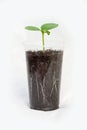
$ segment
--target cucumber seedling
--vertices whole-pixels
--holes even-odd
[[[26,26],[25,29],[32,31],[40,31],[42,34],[42,44],[43,52],[45,52],[45,48],[44,35],[45,33],[49,35],[50,35],[50,31],[49,30],[53,29],[59,26],[57,25],[59,24],[53,23],[48,23],[44,24],[39,28],[35,26]]]

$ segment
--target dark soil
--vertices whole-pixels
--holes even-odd
[[[43,53],[42,51],[27,51],[26,54],[27,67],[28,75],[29,90],[30,100],[30,107],[34,109],[43,110],[53,110],[59,108],[59,94],[60,90],[61,74],[62,63],[63,51],[59,50],[60,51],[52,50],[47,50]]]

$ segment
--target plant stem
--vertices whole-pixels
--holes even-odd
[[[44,32],[42,32],[42,42],[43,52],[45,52],[44,41]]]

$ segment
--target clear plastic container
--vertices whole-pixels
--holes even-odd
[[[63,47],[60,43],[59,45],[56,43],[51,42],[47,42],[45,47],[45,51],[43,52],[42,48],[42,44],[40,42],[34,43],[24,42],[23,44],[25,48],[26,58],[27,68],[28,80],[29,88],[30,108],[34,109],[47,111],[50,110],[54,110],[58,108],[59,108],[60,89],[61,77],[62,64],[63,56]]]

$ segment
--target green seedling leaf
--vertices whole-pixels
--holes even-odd
[[[48,24],[43,24],[41,27],[42,32],[43,31],[46,30],[50,30],[55,28],[58,27],[58,24],[52,23],[46,23]]]
[[[25,29],[33,31],[39,31],[41,30],[37,27],[33,26],[26,26]]]
[[[50,35],[50,32],[48,31],[45,32],[49,35]]]
[[[41,32],[46,33],[49,35],[50,35],[50,32],[48,30],[44,30]]]

